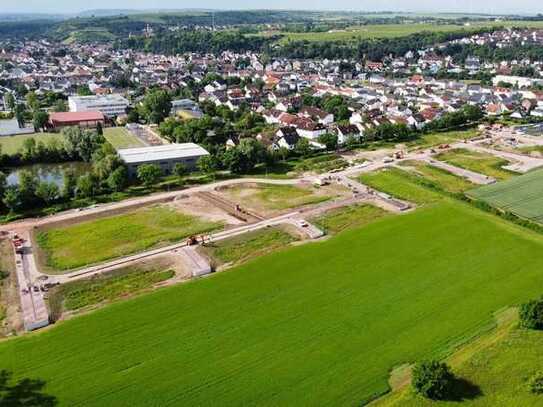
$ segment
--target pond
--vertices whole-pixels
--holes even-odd
[[[22,170],[30,171],[33,175],[41,181],[52,182],[56,184],[61,188],[63,184],[63,175],[65,171],[73,171],[76,176],[79,176],[91,170],[91,163],[77,162],[67,162],[69,163],[51,164],[37,164],[14,168],[5,170],[7,177],[7,185],[17,185],[19,181],[19,176]]]

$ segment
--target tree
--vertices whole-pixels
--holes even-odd
[[[19,189],[22,202],[21,202],[23,206],[28,206],[32,204],[35,199],[36,195],[37,183],[37,179],[32,172],[26,170],[22,170],[19,174],[19,182],[18,189]]]
[[[60,99],[56,101],[53,107],[53,111],[56,112],[65,112],[69,109],[68,108],[66,101]]]
[[[25,126],[25,116],[26,110],[24,104],[18,104],[15,108],[15,117],[17,121],[19,128],[24,128]]]
[[[247,138],[240,141],[239,145],[226,151],[224,155],[224,165],[233,173],[239,174],[246,173],[252,170],[257,163],[264,161],[266,154],[264,146],[258,141],[252,138]]]
[[[15,108],[16,104],[16,101],[14,95],[11,93],[9,92],[4,95],[4,101],[8,109],[13,112]]]
[[[201,157],[200,157],[197,163],[197,166],[200,171],[205,174],[213,174],[217,169],[217,163],[215,159],[210,155],[206,155]]]
[[[541,299],[535,300],[530,301],[521,305],[519,313],[521,326],[528,329],[543,330],[543,296]]]
[[[74,157],[78,157],[86,162],[90,162],[94,152],[100,148],[104,141],[103,136],[99,136],[94,132],[87,130],[84,131],[77,127],[69,127],[62,130],[65,140],[65,149],[68,154]]]
[[[103,128],[101,123],[99,121],[97,124],[96,131],[98,135],[103,136]]]
[[[77,88],[77,95],[80,96],[89,96],[93,95],[93,94],[88,85],[84,85]]]
[[[120,166],[112,172],[110,176],[107,179],[107,184],[109,188],[115,192],[119,192],[123,190],[126,186],[128,182],[128,176],[127,171],[125,166]]]
[[[309,141],[305,138],[301,137],[296,144],[295,149],[296,153],[304,157],[308,156],[311,152],[311,147]]]
[[[153,164],[142,164],[137,169],[137,176],[138,180],[144,184],[145,186],[149,186],[157,182],[159,178],[163,175],[161,168],[157,165]]]
[[[427,398],[437,400],[442,399],[448,395],[454,376],[447,364],[433,360],[431,361],[425,361],[417,364],[413,370],[412,379],[412,386],[416,392]]]
[[[174,166],[173,170],[173,174],[177,176],[178,177],[182,177],[186,175],[187,173],[187,169],[185,165],[181,163],[176,163]]]
[[[67,199],[70,199],[74,197],[76,189],[77,181],[76,177],[73,171],[65,171],[63,175],[63,179],[62,196]]]
[[[33,124],[35,131],[44,130],[47,124],[49,119],[49,115],[45,112],[40,110],[38,110],[33,112]]]
[[[160,124],[163,120],[169,116],[172,107],[171,102],[171,98],[167,92],[162,90],[153,90],[146,95],[143,101],[142,108],[142,112],[146,119],[150,123]]]
[[[7,178],[6,174],[1,171],[0,172],[0,197],[3,196],[6,189],[7,183]]]
[[[8,186],[5,191],[3,197],[2,201],[7,208],[12,212],[14,212],[21,207],[22,203],[22,199],[20,191],[17,186]]]
[[[319,143],[324,144],[325,146],[328,151],[333,151],[337,149],[338,143],[338,139],[337,135],[330,133],[326,133],[321,135],[318,139]]]
[[[42,200],[46,205],[48,205],[57,200],[60,196],[60,191],[58,185],[52,182],[40,182],[36,189],[36,196]]]
[[[38,98],[35,92],[32,91],[27,93],[25,98],[26,100],[27,105],[30,110],[35,112],[39,109],[39,105],[40,105]]]
[[[36,155],[36,143],[35,138],[32,137],[28,138],[23,141],[22,150],[21,156],[24,161],[33,161]]]
[[[533,394],[543,394],[543,372],[539,372],[530,378],[529,384],[530,390]]]
[[[87,174],[79,177],[77,180],[75,192],[78,198],[86,198],[94,196],[98,190],[98,180],[91,174]]]

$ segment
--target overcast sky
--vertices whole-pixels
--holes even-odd
[[[497,13],[543,13],[543,0],[382,0],[378,1],[358,0],[258,0],[201,0],[197,2],[186,0],[46,0],[26,0],[22,1],[0,0],[0,13],[19,12],[36,12],[69,13],[92,9],[120,8],[133,9],[142,9],[165,8],[172,9],[191,8],[242,9],[294,9],[329,10],[353,10],[368,11],[389,10],[393,11],[440,12],[474,12]]]

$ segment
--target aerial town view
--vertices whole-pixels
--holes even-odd
[[[150,0],[29,0],[0,5],[0,406],[202,406],[543,407],[543,5],[539,1],[391,0],[377,4],[352,0],[277,2]]]

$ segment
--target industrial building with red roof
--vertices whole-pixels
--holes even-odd
[[[77,126],[87,128],[96,128],[99,124],[104,125],[105,119],[104,115],[98,111],[86,111],[82,112],[55,112],[50,114],[49,119],[49,124],[52,129],[57,129],[69,126]]]

